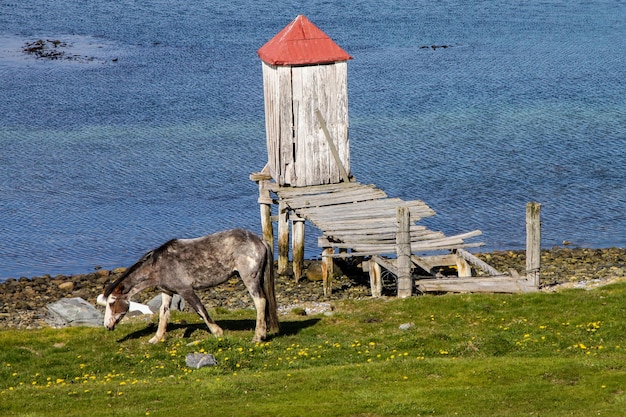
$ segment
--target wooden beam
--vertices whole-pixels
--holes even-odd
[[[460,292],[483,293],[521,293],[534,292],[539,290],[530,281],[522,278],[518,279],[508,276],[500,276],[498,277],[451,278],[447,279],[421,279],[416,281],[416,285],[419,290],[425,292]]]
[[[284,203],[280,201],[278,212],[278,262],[277,275],[282,276],[287,275],[289,255],[289,232],[288,209]]]
[[[323,287],[323,292],[325,296],[330,296],[332,293],[332,284],[334,272],[334,261],[333,259],[334,249],[329,247],[323,249],[322,254],[322,265]]]
[[[396,264],[398,272],[397,279],[397,296],[400,298],[405,298],[412,295],[411,264],[411,251],[410,228],[410,210],[406,207],[398,207],[396,216],[398,224],[398,229],[396,237],[396,249],[397,257]]]
[[[369,275],[370,279],[371,293],[372,297],[378,297],[382,296],[382,273],[380,264],[372,260],[369,263]]]
[[[335,253],[327,256],[337,258],[361,257],[379,255],[391,255],[395,254],[394,246],[384,246],[386,247],[373,248],[377,250],[355,250],[352,247],[352,252],[346,253]],[[418,250],[443,250],[441,249],[449,250],[461,248],[470,248],[482,246],[485,243],[470,243],[464,244],[451,245],[443,247],[427,248],[421,248]],[[319,245],[320,247],[329,246],[338,247],[332,242],[326,241],[326,245]],[[387,250],[391,247],[391,251]]]
[[[298,282],[303,275],[304,253],[305,229],[305,223],[304,219],[296,216],[292,220],[292,256],[293,270],[295,277],[295,281]]]
[[[538,288],[540,284],[541,252],[541,224],[540,220],[541,204],[536,202],[528,202],[526,208],[526,278],[530,281]]]
[[[274,245],[274,238],[272,221],[271,210],[272,201],[269,190],[268,191],[266,187],[267,181],[259,181],[259,198],[261,223],[263,239],[268,243],[273,251]]]
[[[471,264],[481,269],[486,272],[492,276],[499,276],[504,275],[486,263],[469,252],[465,250],[461,249],[456,249],[456,254],[460,256]]]

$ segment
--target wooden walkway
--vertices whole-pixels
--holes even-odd
[[[339,253],[328,255],[336,257],[346,256],[345,249],[354,256],[396,255],[396,236],[398,228],[398,221],[396,215],[398,207],[405,207],[409,209],[411,222],[410,229],[411,253],[438,250],[451,250],[479,246],[483,243],[469,243],[465,240],[481,235],[480,230],[453,236],[445,236],[442,232],[429,230],[424,226],[415,223],[421,219],[435,215],[434,211],[425,203],[419,200],[405,201],[398,198],[388,198],[385,192],[373,186],[353,182],[336,184],[293,188],[276,187],[272,189],[283,203],[299,217],[304,218],[323,232],[317,244],[323,248],[339,248]]]
[[[449,236],[439,231],[433,231],[418,223],[421,219],[435,215],[434,210],[421,200],[406,201],[398,198],[391,198],[383,191],[374,186],[353,182],[302,187],[280,187],[265,174],[253,174],[250,178],[259,183],[261,212],[264,239],[273,243],[271,205],[278,204],[278,259],[279,271],[287,268],[289,245],[289,219],[292,223],[293,269],[297,279],[301,276],[302,269],[304,238],[304,222],[308,221],[323,232],[317,243],[322,249],[324,294],[332,292],[333,258],[360,257],[364,259],[363,266],[369,270],[372,292],[372,296],[380,296],[382,292],[382,268],[397,276],[398,297],[410,296],[414,289],[423,292],[535,292],[539,286],[538,273],[521,276],[515,271],[501,273],[464,249],[481,246],[483,242],[467,242],[482,234],[480,230]],[[537,238],[532,251],[534,260],[527,264],[527,270],[538,270],[539,249]],[[453,276],[440,274],[441,269],[455,272]],[[483,271],[479,276],[472,276],[473,269]],[[530,221],[527,213],[527,228]],[[531,222],[538,224],[538,219]]]

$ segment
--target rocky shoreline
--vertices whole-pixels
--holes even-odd
[[[94,304],[104,285],[119,276],[126,268],[120,268],[113,270],[99,270],[92,273],[69,276],[45,276],[29,278],[10,279],[0,284],[0,328],[38,328],[47,326],[45,319],[47,312],[46,305],[62,298],[80,297]],[[542,251],[541,285],[544,290],[552,290],[561,286],[590,286],[626,278],[626,248],[595,249],[558,247]],[[293,278],[277,277],[276,292],[279,306],[294,305],[303,305],[349,298],[364,298],[370,295],[369,279],[354,261],[338,262],[338,271],[333,283],[333,293],[329,296],[323,296],[319,261],[305,261],[305,270],[307,277],[296,283]],[[235,278],[220,286],[200,295],[209,309],[221,308],[230,309],[253,308],[250,297],[239,279]],[[499,271],[507,271],[512,268],[521,272],[525,267],[525,251],[497,251],[476,255]],[[134,301],[146,302],[156,295],[156,291],[145,291],[135,296]],[[394,288],[387,288],[389,295],[393,294]]]

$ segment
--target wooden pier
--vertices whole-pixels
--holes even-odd
[[[268,161],[262,171],[251,175],[251,179],[258,183],[261,220],[264,239],[274,246],[273,221],[277,222],[278,274],[286,274],[289,263],[290,231],[293,273],[298,280],[303,274],[304,222],[308,221],[323,232],[317,243],[322,252],[325,295],[331,292],[334,260],[338,257],[360,257],[368,264],[373,296],[380,296],[382,291],[382,268],[397,276],[398,297],[410,296],[414,291],[462,291],[519,292],[532,291],[538,288],[539,267],[536,249],[539,233],[534,229],[529,279],[516,273],[500,273],[465,250],[483,244],[470,241],[482,233],[478,230],[451,236],[427,228],[418,221],[436,213],[422,200],[407,201],[389,197],[377,187],[356,182],[350,173],[347,91],[347,61],[353,58],[304,16],[299,16],[257,51],[263,65],[266,132]],[[456,271],[454,278],[441,276],[441,266]],[[481,277],[472,277],[475,270],[483,271]],[[277,215],[272,215],[272,206],[277,206]]]

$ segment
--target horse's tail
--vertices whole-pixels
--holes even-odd
[[[267,327],[269,332],[276,333],[279,331],[278,308],[275,293],[274,265],[274,260],[273,251],[270,245],[264,241],[266,249],[266,258],[264,270],[263,288],[266,298],[266,310],[265,314]]]

